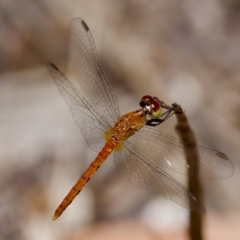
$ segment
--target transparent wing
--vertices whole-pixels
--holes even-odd
[[[134,185],[138,187],[146,190],[154,194],[157,194],[175,202],[180,205],[187,208],[199,213],[205,213],[205,209],[199,200],[191,194],[191,192],[181,184],[165,172],[159,169],[152,165],[146,158],[141,155],[142,149],[143,145],[136,146],[129,142],[130,143],[125,142],[125,146],[123,150],[114,152],[114,158],[117,169],[122,173],[125,179]]]
[[[116,98],[112,90],[99,60],[97,54],[93,39],[90,31],[86,23],[82,19],[78,18],[74,18],[70,24],[70,57],[74,70],[84,94],[91,104],[97,109],[99,109],[100,114],[105,116],[109,123],[113,124],[120,115],[118,106]]]
[[[126,141],[126,144],[131,144],[131,149],[138,149],[138,146],[141,146],[140,151],[136,153],[142,158],[156,170],[160,170],[165,167],[179,173],[187,175],[189,166],[186,160],[185,154],[183,148],[183,143],[178,139],[158,131],[157,131],[151,127],[145,126],[140,130],[136,133]],[[199,177],[205,179],[211,179],[224,178],[228,177],[232,175],[234,171],[233,165],[226,155],[220,152],[207,148],[200,146],[194,146],[197,148],[199,155]]]
[[[56,66],[51,63],[48,64],[48,69],[54,80],[61,93],[69,107],[74,119],[76,123],[80,128],[83,135],[89,147],[93,150],[97,152],[101,149],[104,144],[104,131],[111,127],[105,119],[98,112],[91,104],[87,102],[87,101],[78,91],[74,86],[60,70]]]

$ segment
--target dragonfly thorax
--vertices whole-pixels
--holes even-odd
[[[142,128],[146,121],[146,114],[144,109],[143,109],[135,111],[131,112],[130,112],[120,117],[114,125],[110,130],[106,131],[105,136],[105,138],[106,142],[109,138],[113,138],[115,142],[119,143],[127,139],[134,134],[134,133]]]

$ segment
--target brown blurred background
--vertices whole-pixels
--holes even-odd
[[[205,199],[204,204],[208,212],[204,217],[204,239],[240,239],[240,182],[239,167],[240,145],[240,0],[208,0],[198,1],[160,0],[135,0],[71,1],[9,0],[0,2],[0,176],[0,239],[38,240],[65,239],[187,239],[188,211],[174,203],[152,195],[127,183],[116,173],[112,157],[108,159],[81,193],[62,216],[55,223],[51,219],[53,212],[65,195],[96,155],[88,148],[65,103],[46,68],[46,63],[52,60],[74,83],[76,80],[68,60],[68,24],[73,17],[81,17],[90,27],[101,60],[118,99],[119,105],[122,113],[136,109],[141,95],[154,94],[168,103],[176,102],[182,105],[200,144],[226,153],[236,166],[234,176],[228,179],[213,181],[203,181]],[[158,128],[162,131],[176,137],[174,130],[176,121],[174,117]],[[175,178],[184,182],[183,176],[172,173]]]

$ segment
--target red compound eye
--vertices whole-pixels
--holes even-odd
[[[162,108],[161,110],[161,106],[160,103],[154,100],[152,100],[151,102],[151,106],[150,104],[152,110],[151,113],[152,117],[154,118],[158,118],[160,116]]]
[[[142,97],[142,100],[148,101],[152,101],[153,99],[153,97],[149,95],[146,95]]]
[[[153,100],[151,102],[151,107],[154,112],[158,111],[160,109],[160,105],[157,101]]]
[[[149,95],[144,95],[146,96],[143,96],[140,102],[140,106],[143,107],[144,107],[148,104],[149,106],[153,100],[154,101],[153,99],[154,98]]]
[[[156,99],[149,95],[144,95],[146,96],[143,96],[140,102],[140,106],[144,108],[144,107],[149,106],[150,106],[151,109],[150,114],[152,117],[153,118],[158,118],[160,116],[161,112],[161,106],[160,101],[159,103]]]

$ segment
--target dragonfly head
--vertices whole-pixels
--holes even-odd
[[[161,113],[161,109],[162,110],[160,101],[156,98],[148,95],[146,95],[142,97],[139,104],[140,104],[141,107],[146,109],[148,113],[151,117],[151,118],[155,119],[159,117]]]

